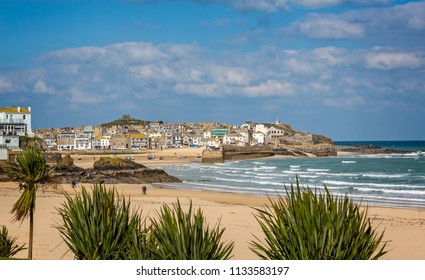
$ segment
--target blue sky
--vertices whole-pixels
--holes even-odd
[[[189,122],[211,121],[241,124],[245,121],[272,122],[278,119],[296,129],[326,135],[335,140],[425,140],[425,1],[357,0],[107,0],[100,1],[56,0],[0,0],[0,106],[32,106],[34,128],[43,128],[98,124],[116,119],[127,113],[138,119]]]

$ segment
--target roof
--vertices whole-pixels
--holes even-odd
[[[1,107],[0,110],[0,112],[9,113],[32,113],[29,110],[23,107],[20,107],[20,112],[18,112],[18,107]]]
[[[136,133],[138,134],[134,133],[136,134],[131,134],[129,135],[133,138],[147,138],[145,134]]]

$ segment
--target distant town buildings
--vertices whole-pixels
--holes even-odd
[[[289,125],[278,122],[274,123],[261,123],[247,122],[236,126],[211,122],[189,123],[172,123],[139,121],[126,114],[118,120],[104,125],[57,128],[32,130],[31,123],[31,108],[17,107],[6,107],[0,108],[0,147],[19,148],[19,136],[35,136],[42,139],[46,147],[51,150],[65,151],[116,150],[133,150],[162,149],[180,147],[203,147],[213,149],[217,149],[224,145],[250,146],[265,145],[272,145],[277,146],[283,143],[295,143],[299,141],[312,141],[312,134],[293,130]]]

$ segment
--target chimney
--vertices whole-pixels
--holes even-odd
[[[17,108],[18,113],[22,112],[21,111],[21,107],[19,105]]]
[[[31,112],[31,108],[29,104],[28,107],[28,111]]]

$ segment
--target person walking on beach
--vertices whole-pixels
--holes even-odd
[[[146,195],[147,189],[147,187],[146,186],[142,186],[142,191],[143,195]]]
[[[76,180],[74,180],[76,179],[72,180],[72,188],[75,189],[76,185]]]

